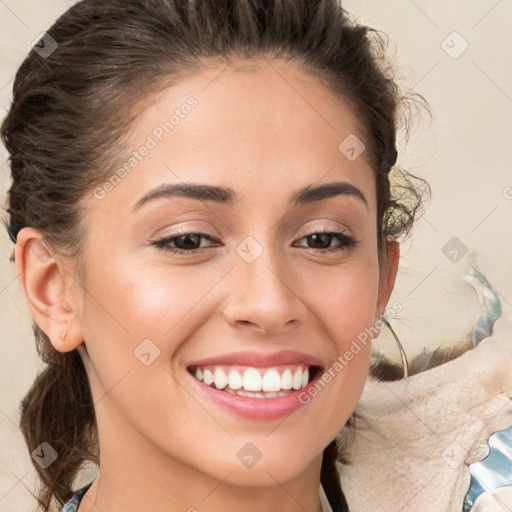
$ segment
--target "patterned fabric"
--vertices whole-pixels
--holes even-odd
[[[499,431],[490,436],[488,441],[489,453],[483,460],[469,466],[471,477],[471,484],[464,503],[464,512],[470,511],[480,495],[487,492],[493,492],[499,489],[512,485],[512,426],[507,429]],[[481,341],[492,334],[494,324],[502,313],[501,304],[498,294],[483,275],[476,268],[472,267],[464,274],[464,279],[473,286],[478,297],[479,302],[482,308],[482,313],[480,318],[473,330],[473,342],[475,346]]]
[[[93,482],[92,482],[87,485],[76,492],[71,499],[64,506],[61,510],[61,512],[76,512],[83,496],[91,486]]]
[[[488,492],[493,493],[498,490],[512,485],[512,427],[505,430],[499,431],[494,434],[490,437],[488,442],[490,450],[488,456],[480,462],[472,464],[470,468],[472,484],[465,501],[464,507],[464,511],[469,511],[479,496],[484,493]],[[503,503],[503,500],[498,501]]]

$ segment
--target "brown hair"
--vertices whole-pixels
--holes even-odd
[[[47,32],[58,45],[49,56],[32,49],[18,70],[13,87],[13,102],[0,132],[10,156],[12,183],[8,193],[8,233],[15,243],[19,230],[28,225],[41,231],[50,245],[79,258],[86,231],[82,223],[80,201],[114,172],[122,159],[128,128],[148,98],[209,61],[229,63],[232,59],[279,58],[290,60],[317,77],[348,102],[361,121],[368,156],[375,172],[378,210],[377,215],[379,260],[385,255],[386,241],[408,235],[422,202],[423,189],[412,184],[413,177],[428,187],[425,181],[396,168],[396,133],[404,114],[399,108],[414,96],[401,94],[385,58],[385,40],[379,33],[352,20],[336,0],[84,0],[74,4]],[[21,428],[30,452],[46,440],[60,455],[46,470],[34,463],[42,484],[37,500],[47,512],[53,497],[60,506],[71,498],[76,475],[88,460],[99,465],[98,443],[94,409],[87,376],[78,350],[62,354],[54,349],[45,333],[34,323],[37,350],[46,365],[21,403]],[[334,512],[347,510],[335,464],[344,458],[334,439],[324,451],[321,480]],[[393,188],[390,184],[390,176],[397,176]]]

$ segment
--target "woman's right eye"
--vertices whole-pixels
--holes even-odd
[[[165,251],[169,251],[176,254],[194,254],[198,251],[205,248],[211,247],[202,245],[202,240],[213,241],[213,239],[209,234],[198,232],[187,232],[185,233],[177,233],[158,240],[151,244]]]

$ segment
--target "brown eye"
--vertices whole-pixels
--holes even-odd
[[[354,237],[343,232],[329,232],[325,231],[325,232],[312,233],[299,240],[305,240],[307,245],[302,244],[294,245],[299,247],[312,249],[312,250],[324,252],[344,250],[358,246],[360,242],[354,238]],[[337,244],[333,245],[333,241],[337,241]]]
[[[323,249],[330,247],[332,241],[333,235],[326,233],[315,233],[317,234],[310,235],[306,238],[311,247],[312,248]]]
[[[201,236],[196,234],[191,233],[174,238],[174,244],[176,248],[183,250],[191,250],[199,248],[201,244]]]
[[[190,232],[188,233],[177,233],[153,242],[152,245],[153,245],[165,251],[168,251],[179,254],[192,254],[203,249],[207,249],[213,246],[212,244],[204,244],[201,242],[206,241],[213,242],[213,238],[209,235],[205,233],[195,232]]]

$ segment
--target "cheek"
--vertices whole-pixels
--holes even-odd
[[[202,301],[208,294],[212,295],[216,284],[220,282],[224,273],[222,269],[205,266],[202,270],[197,267],[181,267],[173,268],[164,264],[139,266],[120,257],[120,264],[116,266],[115,271],[109,271],[99,266],[94,270],[88,272],[88,288],[90,298],[83,314],[90,319],[94,318],[94,324],[102,326],[103,334],[97,333],[100,337],[105,335],[105,330],[116,337],[130,338],[134,341],[153,337],[156,344],[161,340],[176,337],[170,333],[182,332],[190,322],[185,320],[201,311]]]
[[[310,280],[304,281],[302,285],[307,291],[308,301],[314,309],[317,317],[323,321],[330,335],[335,339],[338,353],[342,353],[350,345],[351,341],[357,339],[359,335],[367,331],[375,322],[375,315],[378,298],[379,284],[377,263],[369,259],[359,261],[343,267],[322,272]]]
[[[376,261],[369,259],[361,261],[334,274],[315,279],[316,287],[310,286],[309,298],[310,303],[314,309],[315,314],[323,323],[333,342],[335,353],[332,358],[332,363],[324,373],[319,388],[323,386],[332,390],[329,400],[333,403],[337,401],[344,406],[331,408],[332,424],[342,426],[355,407],[362,392],[369,370],[372,339],[378,336],[381,327],[380,322],[375,323],[375,314],[378,295],[378,269]]]
[[[109,400],[130,419],[130,423],[142,430],[147,430],[155,440],[164,432],[192,432],[198,427],[194,419],[205,415],[193,401],[184,399],[181,387],[172,376],[172,360],[181,343],[189,338],[202,322],[206,322],[211,312],[205,310],[208,300],[202,301],[215,286],[225,272],[207,271],[188,271],[185,267],[172,271],[169,266],[138,266],[132,262],[124,262],[121,257],[114,270],[101,265],[91,258],[87,276],[85,300],[81,309],[81,320],[88,354],[92,364],[91,386],[96,392],[99,408],[110,407],[102,398],[108,394]],[[175,424],[178,417],[182,425],[178,430]],[[183,407],[184,402],[189,404],[190,410]]]

